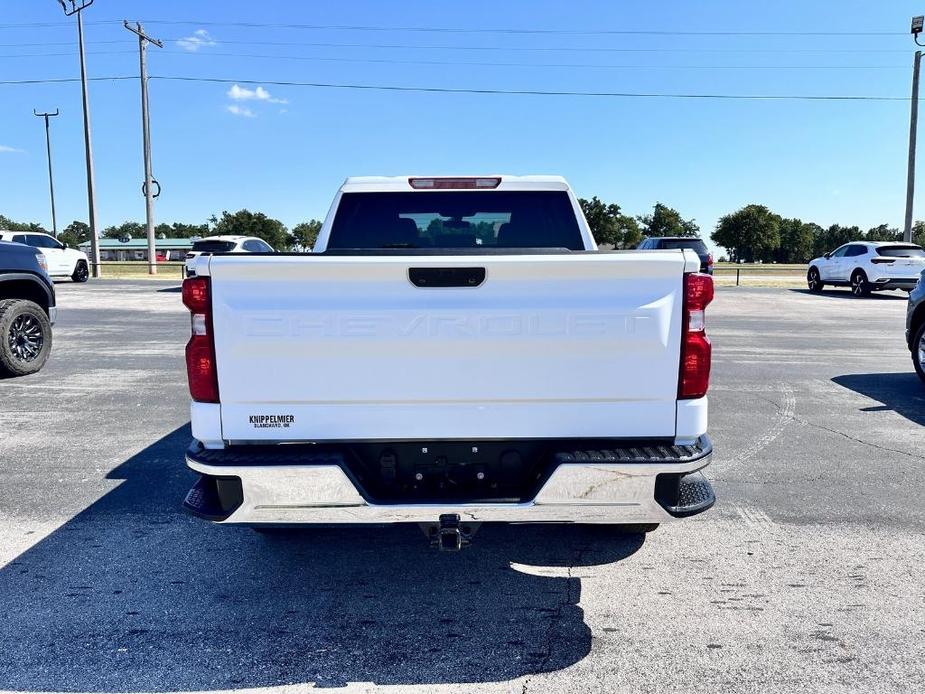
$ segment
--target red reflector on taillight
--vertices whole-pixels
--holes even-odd
[[[679,399],[691,399],[703,397],[707,393],[711,367],[711,344],[709,339],[703,332],[689,333],[684,343],[682,353],[681,372],[679,384]]]
[[[192,335],[186,347],[186,360],[190,393],[193,400],[200,402],[215,403],[219,402],[218,388],[215,365],[214,353],[211,336],[205,335]]]
[[[182,284],[182,300],[184,305],[193,313],[204,313],[208,311],[210,302],[209,290],[210,288],[208,277],[186,278]]]
[[[712,254],[708,254],[707,262],[707,266],[713,266],[714,264],[714,258]]]
[[[412,188],[417,189],[433,190],[460,189],[493,189],[498,187],[501,181],[501,177],[483,177],[449,178],[409,178],[409,183]]]
[[[685,308],[689,311],[700,310],[704,310],[714,297],[714,288],[712,276],[700,273],[690,273],[685,276],[685,297],[684,295]]]
[[[705,309],[714,298],[713,278],[707,274],[691,273],[684,276],[684,290],[679,383],[678,392],[679,399],[690,399],[703,397],[708,390],[711,365],[711,343],[705,333],[704,316]]]

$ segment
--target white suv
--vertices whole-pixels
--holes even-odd
[[[193,242],[191,250],[186,254],[186,276],[192,276],[196,273],[192,268],[194,259],[201,255],[210,255],[214,253],[272,253],[276,251],[268,244],[260,238],[234,235],[225,235],[223,236],[215,236],[199,239]]]
[[[47,263],[47,271],[50,277],[69,277],[76,282],[86,282],[89,276],[89,266],[87,254],[77,249],[70,248],[50,235],[38,232],[23,232],[2,230],[0,234],[0,240],[18,243],[34,247],[42,253]]]
[[[910,292],[916,285],[920,275],[925,268],[925,250],[914,244],[895,242],[868,242],[856,241],[841,246],[835,250],[811,261],[807,273],[807,282],[810,292],[820,292],[825,285],[840,286],[849,286],[855,296],[867,296],[873,290],[902,289]]]

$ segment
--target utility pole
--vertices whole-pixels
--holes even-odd
[[[914,58],[910,118],[909,144],[907,168],[907,178],[906,201],[903,238],[905,242],[911,243],[912,239],[913,208],[914,204],[915,169],[917,126],[919,94],[919,79],[922,56],[922,51],[916,51]],[[924,45],[919,43],[918,37],[925,27],[925,17],[917,16],[912,18],[911,32],[917,45]]]
[[[53,234],[57,239],[57,231],[54,190],[52,168],[52,161],[49,118],[58,116],[60,111],[56,108],[54,113],[49,112],[39,113],[34,109],[33,112],[35,116],[44,118],[48,164],[49,185],[50,191]]]
[[[124,27],[138,36],[139,44],[141,95],[144,171],[144,179],[143,190],[146,202],[146,223],[148,254],[149,274],[153,275],[157,273],[153,207],[154,203],[153,185],[157,184],[152,175],[150,134],[148,100],[148,84],[146,61],[146,44],[151,43],[162,49],[163,42],[145,35],[142,24],[137,22],[135,28],[131,27],[128,20],[124,20]],[[160,187],[158,183],[158,196],[160,192]]]
[[[57,0],[64,10],[66,16],[77,15],[77,19],[82,95],[83,117],[88,195],[88,218],[90,229],[91,255],[91,272],[93,277],[98,279],[101,275],[100,256],[97,232],[95,198],[95,185],[92,154],[91,132],[83,30],[82,11],[91,5],[94,0],[74,0]]]
[[[907,169],[907,179],[906,202],[904,224],[904,241],[908,243],[912,241],[913,207],[915,178],[915,167],[918,109],[919,95],[919,78],[922,55],[922,51],[916,51],[914,59],[911,106],[908,158]]]

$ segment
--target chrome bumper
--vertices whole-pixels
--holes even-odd
[[[532,501],[520,503],[428,503],[376,504],[368,502],[339,465],[236,465],[232,464],[210,465],[187,454],[187,466],[209,478],[240,479],[243,498],[227,517],[214,517],[216,521],[229,524],[367,524],[409,522],[422,523],[433,522],[443,514],[456,514],[463,520],[474,522],[550,522],[614,524],[663,523],[682,513],[670,514],[656,499],[656,478],[661,473],[682,474],[693,473],[707,466],[713,454],[709,441],[704,437],[705,444],[703,454],[692,460],[665,463],[573,462],[558,465]]]

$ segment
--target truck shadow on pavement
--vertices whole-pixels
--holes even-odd
[[[913,422],[920,425],[925,425],[925,388],[919,378],[912,370],[911,362],[909,373],[876,373],[836,376],[831,380],[835,383],[881,403],[883,405],[864,409],[868,411],[892,410]]]
[[[220,527],[183,515],[179,504],[194,478],[181,462],[191,432],[184,425],[115,468],[107,477],[124,482],[0,570],[0,690],[115,692],[213,690],[312,682],[324,688],[355,682],[414,684],[494,682],[563,668],[581,661],[591,650],[591,633],[579,605],[581,582],[572,569],[616,562],[635,553],[644,543],[642,535],[621,536],[605,528],[573,526],[483,526],[472,547],[459,553],[440,553],[429,548],[417,527],[323,528],[271,540],[246,528]]]

